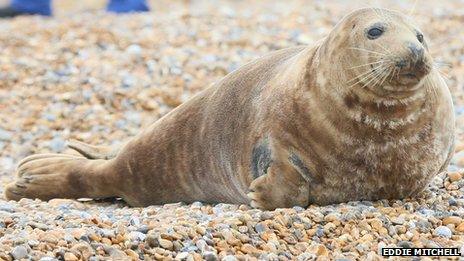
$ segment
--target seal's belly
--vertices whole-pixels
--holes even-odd
[[[374,153],[368,154],[366,150],[355,157],[348,159],[340,160],[339,164],[330,164],[333,168],[328,170],[322,175],[324,178],[321,183],[311,184],[310,193],[310,201],[320,204],[326,204],[362,200],[394,199],[403,198],[410,196],[423,190],[434,176],[438,174],[441,168],[446,161],[451,144],[440,144],[434,143],[435,147],[431,146],[425,146],[409,148],[405,148],[379,153]]]

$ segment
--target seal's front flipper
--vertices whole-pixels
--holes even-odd
[[[110,147],[104,146],[96,146],[85,143],[75,140],[71,140],[69,141],[68,142],[68,147],[78,152],[85,157],[89,159],[110,159],[115,157],[117,153],[117,150]]]
[[[54,198],[103,198],[116,196],[114,184],[110,184],[111,180],[111,168],[108,167],[109,161],[103,160],[91,160],[78,156],[59,154],[38,154],[26,158],[18,165],[17,172],[17,180],[6,187],[5,191],[5,195],[8,200],[18,200],[22,198],[38,198],[44,200],[48,200]]]
[[[251,201],[250,204],[252,207],[270,210],[277,208],[286,208],[296,206],[306,207],[309,203],[309,183],[290,162],[272,162],[267,170],[267,173],[255,179],[250,185],[250,191],[248,195]]]

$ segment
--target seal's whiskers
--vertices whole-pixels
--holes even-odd
[[[415,0],[411,9],[408,14],[409,17],[411,18],[416,8],[418,0]]]
[[[375,79],[383,73],[385,64],[382,63],[376,67],[364,73],[353,78],[352,80],[348,81],[348,83],[352,81],[353,80],[357,79],[359,80],[352,84],[347,88],[351,88],[356,85],[366,80],[369,81],[365,84],[369,84],[373,79]],[[365,86],[361,87],[364,88]]]
[[[374,87],[375,85],[375,84],[382,74],[384,74],[385,70],[386,70],[385,66],[383,67],[381,67],[378,71],[377,70],[375,74],[373,74],[372,78],[364,84],[361,88],[364,88],[368,86],[369,84],[374,83]]]
[[[448,80],[452,79],[451,78],[447,73],[443,71],[439,68],[440,62],[434,62],[432,66],[440,75]],[[446,64],[449,65],[450,68],[451,66],[450,64]],[[442,63],[440,64],[444,64],[446,63]]]
[[[380,61],[377,61],[369,63],[359,65],[348,68],[348,70],[349,70],[362,67],[370,65],[378,64],[384,62],[383,60],[378,60]]]
[[[440,66],[441,67],[446,67],[451,68],[452,66],[452,64],[447,62],[438,61],[434,61],[433,63],[436,69],[437,68]]]
[[[393,55],[392,52],[380,43],[378,42],[373,42],[375,43],[384,50],[391,56]]]
[[[387,54],[383,53],[370,50],[362,48],[356,47],[349,47],[349,49],[363,51],[370,53],[379,55],[383,56],[387,56]]]
[[[426,87],[427,89],[432,95],[434,99],[438,99],[438,95],[437,90],[438,87],[435,81],[434,82],[428,74],[425,79],[426,83]]]
[[[375,67],[360,74],[354,77],[347,82],[349,83],[353,81],[358,79],[362,81],[363,80],[371,74],[375,72],[383,66],[384,66],[383,63],[379,65],[378,65]],[[356,84],[359,82],[354,83]]]
[[[390,67],[388,71],[389,72],[387,73],[385,73],[380,82],[378,85],[378,86],[382,86],[383,84],[391,73],[392,73],[393,69],[393,67]],[[386,67],[384,72],[386,72],[387,70],[387,69]]]

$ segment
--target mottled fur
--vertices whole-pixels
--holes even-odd
[[[311,203],[325,204],[355,200],[367,200],[408,197],[423,189],[434,176],[445,169],[453,151],[454,131],[454,117],[450,94],[444,82],[431,64],[431,58],[426,52],[418,81],[390,72],[391,79],[373,69],[384,82],[351,82],[373,66],[362,66],[368,63],[374,64],[379,58],[362,49],[388,54],[391,59],[409,57],[407,43],[416,41],[415,29],[405,17],[397,13],[381,9],[360,9],[346,16],[325,39],[310,47],[298,47],[277,51],[243,66],[177,108],[132,139],[119,150],[101,149],[77,143],[73,145],[84,157],[56,154],[37,155],[26,158],[18,165],[18,179],[6,188],[7,199],[34,198],[121,197],[131,205],[138,206],[182,201],[249,203],[253,206],[268,209],[279,207],[305,206]],[[384,37],[375,41],[364,38],[366,27],[377,22],[384,22],[388,27]],[[409,65],[419,75],[417,66]]]

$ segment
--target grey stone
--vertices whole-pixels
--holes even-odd
[[[62,152],[66,147],[66,141],[61,137],[55,137],[49,142],[49,146],[52,151],[57,152]]]
[[[40,261],[58,261],[58,259],[51,257],[45,256],[47,257],[42,257],[42,258],[38,260]]]
[[[224,257],[223,256],[222,261],[237,261],[238,259],[232,255],[228,255]]]
[[[10,253],[13,258],[17,260],[22,259],[27,257],[28,253],[28,247],[27,249],[24,245],[20,245],[13,248],[13,249]]]
[[[0,203],[0,211],[4,211],[7,212],[12,213],[16,211],[16,207],[9,203],[4,202],[3,201],[1,205]]]
[[[147,236],[143,233],[137,231],[133,231],[129,233],[130,238],[134,241],[138,241],[141,242],[145,240]]]
[[[13,133],[11,132],[0,128],[0,140],[6,141],[10,141],[13,137]]]
[[[209,251],[205,251],[207,252],[204,252],[202,256],[204,260],[209,261],[217,261],[218,259],[218,257],[216,253]]]
[[[266,229],[266,227],[261,223],[259,223],[255,225],[255,229],[257,233],[263,233]]]
[[[434,235],[442,237],[450,238],[452,236],[452,232],[448,227],[444,226],[438,226],[434,231]]]
[[[126,52],[132,55],[136,55],[137,56],[141,54],[142,52],[142,48],[141,46],[136,44],[134,44],[130,45],[130,46],[126,48]]]
[[[412,248],[413,246],[413,244],[411,242],[407,241],[401,241],[397,243],[398,247],[405,248]]]

